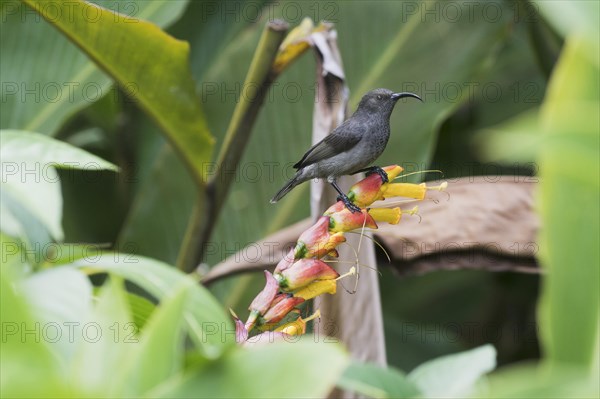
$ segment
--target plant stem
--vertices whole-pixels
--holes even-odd
[[[188,273],[193,271],[193,269],[190,265],[196,264],[196,258],[201,248],[201,237],[203,221],[207,219],[206,212],[208,202],[207,200],[207,196],[203,190],[200,189],[193,207],[192,214],[180,247],[176,264],[179,269]]]
[[[206,186],[206,201],[202,200],[197,201],[181,248],[177,263],[179,269],[186,272],[192,272],[201,259],[204,247],[203,243],[209,240],[232,182],[235,176],[234,172],[237,168],[268,90],[278,74],[271,68],[288,29],[288,24],[282,21],[271,21],[265,27],[244,83],[245,95],[240,96],[225,136],[217,161],[217,168],[216,172]]]
[[[234,171],[236,170],[250,136],[254,124],[267,93],[268,89],[276,78],[276,74],[272,70],[273,63],[276,58],[279,47],[287,32],[288,25],[282,21],[274,21],[267,24],[259,43],[244,83],[243,87],[247,88],[245,95],[241,96],[235,109],[217,160],[217,170],[208,184],[214,187],[214,197],[218,207],[220,207],[234,178]]]

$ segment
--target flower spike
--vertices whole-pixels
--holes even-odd
[[[398,183],[393,182],[403,170],[399,165],[392,165],[382,168],[387,175],[373,173],[352,186],[348,194],[349,199],[361,209],[358,213],[349,211],[343,201],[338,201],[328,208],[315,224],[301,234],[296,243],[277,265],[273,274],[265,270],[266,285],[249,306],[250,314],[246,323],[242,323],[236,315],[232,313],[236,327],[236,341],[245,346],[284,340],[289,336],[306,334],[306,323],[320,316],[319,310],[304,320],[300,315],[301,311],[297,306],[306,301],[322,294],[336,294],[338,280],[356,274],[356,268],[352,267],[347,273],[341,275],[320,258],[327,257],[338,257],[337,246],[346,240],[345,233],[364,228],[378,229],[377,223],[383,222],[393,224],[399,223],[403,214],[416,215],[419,207],[404,211],[400,207],[388,208],[369,208],[374,202],[393,197],[411,198],[415,200],[423,200],[428,190],[444,191],[447,186],[446,181],[437,186],[427,186],[426,184]],[[250,336],[250,332],[255,327],[261,332]]]

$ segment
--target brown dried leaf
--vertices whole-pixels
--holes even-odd
[[[465,177],[449,183],[445,192],[429,192],[425,201],[418,203],[420,217],[404,217],[399,225],[382,224],[376,233],[378,239],[390,252],[391,257],[398,260],[410,260],[415,258],[442,252],[454,252],[479,250],[493,254],[517,257],[533,257],[537,251],[536,237],[539,226],[539,221],[534,211],[534,191],[536,186],[531,177],[521,176],[485,176],[481,177]],[[386,205],[386,200],[376,205]],[[437,182],[428,182],[433,187]],[[412,203],[404,207],[413,207]]]
[[[272,271],[290,248],[294,246],[300,234],[311,226],[311,220],[307,218],[295,224],[285,228],[245,248],[216,265],[207,273],[202,275],[202,283],[208,285],[215,281],[225,277],[241,273],[255,271],[259,271],[267,269]]]

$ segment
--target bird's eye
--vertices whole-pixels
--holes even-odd
[[[382,100],[382,96],[380,95],[377,96],[378,100]]]

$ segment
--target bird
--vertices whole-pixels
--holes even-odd
[[[396,93],[389,89],[379,88],[368,92],[362,97],[354,114],[337,127],[322,140],[311,147],[297,163],[292,166],[296,169],[295,176],[290,179],[275,195],[270,202],[275,203],[280,200],[296,186],[306,181],[316,178],[326,179],[339,194],[338,198],[352,213],[362,211],[341,190],[337,183],[337,178],[341,176],[363,172],[379,174],[384,182],[388,181],[386,172],[378,166],[370,166],[383,152],[390,137],[390,116],[398,100],[402,98],[411,97],[423,101],[417,94],[409,92],[400,92]]]

